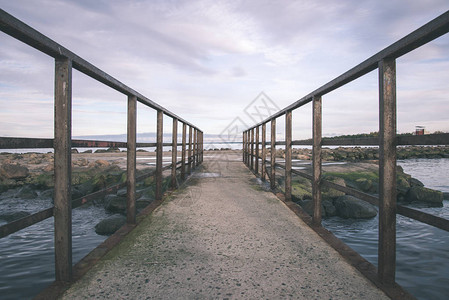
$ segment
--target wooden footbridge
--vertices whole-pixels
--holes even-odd
[[[349,299],[414,298],[395,283],[395,265],[396,255],[395,226],[397,213],[448,231],[449,221],[438,217],[396,204],[396,145],[449,145],[449,135],[396,137],[396,59],[449,32],[449,12],[445,13],[331,81],[258,124],[243,131],[242,151],[211,158],[203,150],[203,131],[112,77],[67,49],[0,9],[0,30],[55,59],[55,116],[54,139],[22,138],[0,138],[0,148],[54,148],[55,206],[0,227],[0,238],[54,216],[55,256],[55,283],[36,297],[44,299],[61,297],[65,299],[80,298],[250,298],[324,298]],[[71,136],[72,72],[73,68],[123,94],[128,102],[127,143],[72,140]],[[324,95],[376,69],[379,73],[379,138],[358,140],[326,140],[321,138],[321,108]],[[377,268],[358,255],[321,226],[321,187],[326,185],[379,206],[379,247]],[[127,224],[72,267],[71,210],[91,200],[118,190],[127,186]],[[322,179],[321,164],[321,145],[378,145],[380,150],[379,170],[380,176],[380,196],[376,197]],[[79,199],[71,199],[71,151],[72,147],[127,147],[127,181]],[[154,143],[136,143],[136,105],[137,101],[157,111],[157,137]],[[314,213],[312,219],[291,201],[292,173],[311,179],[313,188]],[[292,142],[292,111],[313,102],[313,140]],[[155,201],[136,217],[136,182],[148,176],[155,176]],[[313,171],[311,175],[292,169],[292,146],[313,145]],[[156,147],[156,170],[136,179],[136,151],[137,147]],[[173,119],[172,143],[163,143],[163,116]],[[267,144],[271,149],[285,145],[285,164],[278,164],[273,150],[267,160]],[[285,169],[285,194],[276,193],[276,170]],[[285,141],[276,141],[276,119],[285,116]],[[171,147],[172,160],[170,166],[163,167],[163,147]],[[254,174],[271,183],[271,191],[265,190],[255,182]],[[164,177],[171,176],[172,189],[164,194],[161,183]],[[266,123],[270,125],[271,139],[267,141]],[[177,141],[179,126],[181,139]]]

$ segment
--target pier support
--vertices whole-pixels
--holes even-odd
[[[186,126],[188,126],[184,123],[183,122],[182,131],[182,143],[181,162],[182,160],[181,167],[181,179],[183,180],[185,179],[186,167],[186,161],[185,163],[186,155]]]
[[[250,148],[251,146],[250,153],[250,168],[252,172],[254,169],[254,128],[251,129]]]
[[[136,224],[136,198],[135,194],[136,186],[136,120],[137,98],[134,96],[128,96],[128,113],[127,136],[127,224]]]
[[[292,183],[291,171],[292,169],[292,110],[286,112],[285,133],[285,201],[291,201]]]
[[[380,137],[379,154],[379,222],[378,267],[379,280],[384,284],[393,285],[395,281],[396,241],[396,78],[395,59],[383,59],[379,64],[379,131]]]
[[[54,172],[55,178],[54,201],[54,229],[55,257],[55,275],[56,281],[65,282],[71,281],[72,277],[72,226],[71,183],[71,120],[72,98],[72,61],[65,58],[55,59],[55,100],[54,105],[55,109],[54,126]]]
[[[255,174],[257,175],[259,171],[259,126],[256,127],[255,145]]]
[[[157,200],[161,200],[162,198],[162,179],[163,173],[162,175],[163,153],[163,112],[159,110],[157,112],[157,136],[156,159],[156,184],[155,199]]]
[[[188,166],[188,174],[190,174],[192,169],[192,133],[192,126],[189,126],[189,138],[188,155],[188,160],[187,158]]]
[[[176,173],[177,163],[177,138],[178,120],[175,118],[173,118],[172,135],[172,160],[171,181],[171,187],[174,189],[178,188],[177,187]]]
[[[264,182],[266,179],[266,123],[263,123],[262,126],[262,155],[261,174],[261,178]]]
[[[316,96],[318,97],[313,97],[313,142],[312,159],[313,169],[312,192],[314,206],[313,213],[313,218],[312,220],[314,225],[321,225],[322,215],[322,209],[321,204],[322,200],[321,193],[321,184],[322,162],[321,152],[322,128],[322,105],[321,96]]]
[[[276,176],[275,165],[276,159],[276,119],[272,119],[271,122],[271,168],[270,185],[272,190],[274,190],[276,186],[275,178]]]

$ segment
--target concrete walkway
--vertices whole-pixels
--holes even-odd
[[[343,258],[270,192],[264,191],[257,183],[255,178],[241,161],[241,156],[229,155],[221,157],[205,157],[203,164],[194,175],[187,187],[182,188],[166,201],[123,240],[121,244],[110,252],[79,281],[64,294],[63,299],[269,299],[289,298],[300,299],[388,299],[388,297],[357,271],[346,263]]]

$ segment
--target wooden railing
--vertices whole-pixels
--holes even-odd
[[[285,169],[285,201],[291,201],[292,185],[292,174],[300,175],[312,181],[313,210],[312,223],[316,226],[321,226],[321,186],[327,186],[357,197],[368,202],[379,206],[379,225],[378,276],[379,281],[390,286],[395,283],[396,245],[396,213],[425,223],[444,230],[449,231],[449,220],[396,204],[396,145],[449,145],[449,134],[442,134],[422,136],[396,136],[396,59],[405,54],[449,32],[449,11],[445,13],[341,75],[261,122],[243,132],[243,160],[248,167],[264,179],[268,176],[273,190],[276,186],[276,167]],[[379,138],[349,139],[322,139],[322,96],[376,69],[379,73]],[[380,150],[379,165],[379,196],[377,197],[322,179],[322,166],[321,149],[322,145],[378,145]],[[313,102],[313,136],[312,140],[292,141],[292,111],[303,106],[309,102]],[[312,175],[292,169],[292,145],[312,145]],[[276,141],[276,119],[285,115],[285,142]],[[285,165],[276,164],[276,145],[285,145]],[[271,123],[271,141],[266,142],[266,127],[267,123]],[[271,158],[267,161],[267,152],[266,145],[271,146]],[[270,166],[271,173],[267,171],[267,162]],[[261,145],[261,158],[258,152]],[[260,127],[262,138],[260,142]],[[259,163],[261,168],[259,173]]]
[[[0,30],[55,59],[55,85],[54,102],[55,108],[54,139],[22,138],[0,138],[0,149],[37,148],[54,148],[54,174],[55,180],[54,207],[36,213],[16,221],[0,226],[0,238],[39,222],[54,215],[55,253],[55,273],[56,281],[69,282],[72,277],[72,226],[71,221],[72,209],[80,206],[85,202],[127,186],[127,224],[136,224],[136,181],[151,176],[156,176],[155,195],[156,200],[160,200],[163,195],[162,178],[164,170],[171,169],[171,186],[175,188],[178,168],[182,179],[203,161],[203,132],[198,128],[124,84],[39,32],[0,9]],[[71,134],[72,128],[72,72],[73,68],[127,96],[128,105],[127,122],[127,142],[90,141],[78,140],[72,140]],[[71,196],[71,147],[127,147],[127,178],[126,183],[116,185],[72,201]],[[136,143],[136,123],[137,101],[157,111],[157,135],[155,143]],[[156,170],[136,179],[136,147],[156,147]],[[163,143],[163,114],[173,119],[172,143]],[[171,165],[163,167],[163,146],[171,146],[172,160]],[[181,161],[178,161],[178,122],[182,123]]]

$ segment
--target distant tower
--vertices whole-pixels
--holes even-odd
[[[425,126],[416,126],[415,129],[415,135],[424,135],[425,131]]]

